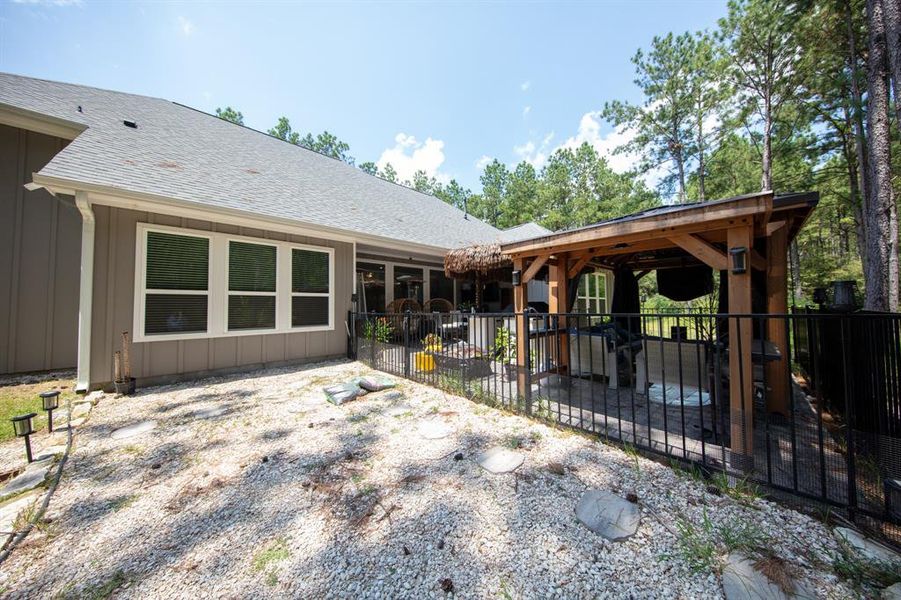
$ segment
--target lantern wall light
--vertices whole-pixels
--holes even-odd
[[[734,247],[729,250],[731,256],[732,262],[731,272],[734,274],[741,274],[747,271],[747,247]]]
[[[514,270],[512,273],[512,285],[515,286],[520,286],[521,284],[521,271],[519,270]]]
[[[25,437],[26,457],[29,463],[33,462],[30,440],[30,435],[34,433],[33,426],[33,419],[36,415],[36,413],[30,413],[28,414],[16,416],[11,419],[16,437]]]

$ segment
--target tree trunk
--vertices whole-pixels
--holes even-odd
[[[793,305],[803,296],[803,292],[800,275],[800,256],[797,241],[793,240],[789,246],[789,258],[791,270],[792,300]]]
[[[868,310],[897,311],[898,303],[897,241],[897,215],[895,210],[891,180],[891,164],[889,118],[888,58],[882,0],[867,0],[866,4],[869,35],[868,70],[867,76],[868,88],[867,133],[869,160],[869,181],[870,191],[867,214],[867,262],[865,306]]]
[[[762,156],[761,191],[772,190],[772,126],[771,101],[769,91],[767,91],[764,100],[764,126]]]
[[[858,249],[862,264],[864,274],[867,273],[867,207],[869,192],[868,160],[865,141],[865,135],[863,119],[863,101],[859,83],[860,79],[857,46],[854,28],[851,0],[845,0],[845,16],[848,38],[848,62],[850,71],[851,101],[851,111],[854,134],[854,142],[857,166],[859,202],[853,205],[858,241]]]
[[[705,187],[705,150],[703,130],[703,117],[701,112],[699,109],[697,122],[698,132],[698,136],[697,140],[698,146],[698,165],[699,201],[704,201],[706,196]]]
[[[882,0],[885,26],[889,69],[895,101],[894,105],[896,114],[896,127],[901,128],[901,104],[898,100],[901,96],[901,0]]]
[[[686,192],[684,162],[681,149],[675,153],[675,159],[677,164],[678,174],[678,200],[679,204],[685,203],[686,199]]]

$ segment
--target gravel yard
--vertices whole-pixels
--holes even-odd
[[[0,568],[0,596],[127,598],[363,597],[590,598],[719,598],[724,596],[720,571],[726,548],[767,548],[770,563],[819,598],[846,598],[856,596],[830,569],[838,548],[830,529],[807,516],[761,499],[710,492],[704,482],[628,452],[404,380],[396,390],[376,392],[338,407],[326,402],[321,387],[369,372],[361,363],[341,362],[144,389],[133,398],[104,397],[76,433],[73,452],[48,512],[49,522],[36,529]],[[579,498],[589,489],[605,490],[637,502],[642,517],[635,535],[613,543],[586,528],[574,515]],[[513,473],[494,475],[477,465],[476,456],[498,445],[525,458]]]

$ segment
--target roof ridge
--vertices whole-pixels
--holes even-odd
[[[132,92],[127,92],[94,86],[74,83],[38,77],[3,71],[0,71],[0,75],[2,75],[35,81],[39,81],[56,85],[61,85],[76,88],[92,90],[124,96],[130,96],[166,102],[173,102],[167,99],[157,96],[153,96],[145,94],[140,94]]]

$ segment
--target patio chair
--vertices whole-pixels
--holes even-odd
[[[427,313],[448,313],[452,312],[454,308],[451,302],[442,298],[433,298],[424,303],[423,311]]]
[[[400,298],[395,300],[388,304],[386,311],[389,314],[400,314],[409,311],[415,313],[422,313],[422,306],[415,299],[409,298]]]

